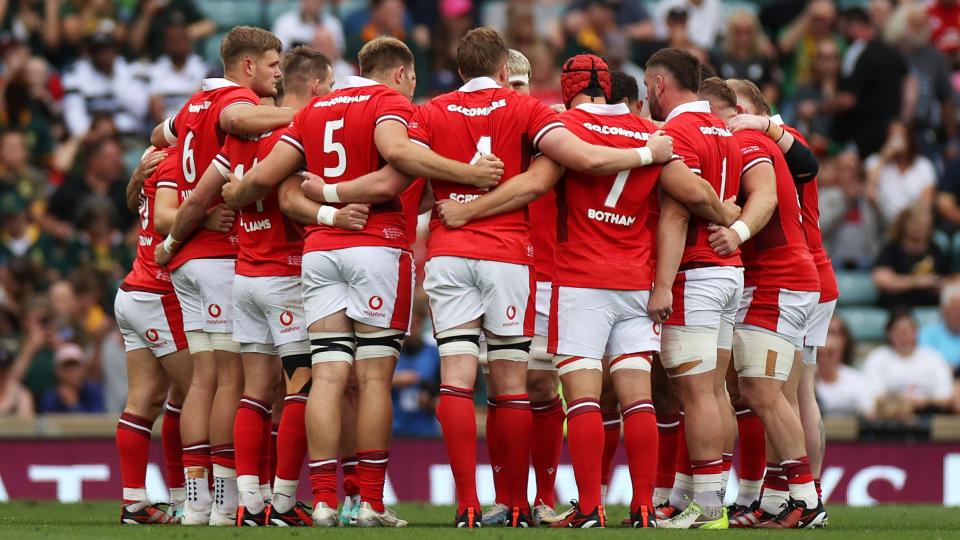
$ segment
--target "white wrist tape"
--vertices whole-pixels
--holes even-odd
[[[636,149],[641,158],[641,166],[647,166],[653,163],[653,158],[652,151],[647,147],[644,147]]]
[[[334,216],[337,210],[336,208],[326,205],[322,205],[318,211],[317,216],[317,223],[321,225],[333,226],[334,222]]]
[[[180,244],[180,242],[173,237],[172,234],[168,234],[168,236],[164,239],[163,244],[163,248],[169,253],[173,253],[177,247],[173,244]]]
[[[742,243],[746,242],[751,236],[751,232],[748,226],[741,220],[736,220],[730,227],[731,230],[735,231],[740,238]]]
[[[323,196],[326,202],[334,203],[338,203],[342,202],[339,197],[337,193],[336,184],[324,184],[323,189]]]

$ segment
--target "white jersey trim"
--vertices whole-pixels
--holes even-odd
[[[628,114],[630,111],[628,107],[625,103],[611,104],[582,103],[574,108],[579,109],[592,114],[607,116],[614,116]]]
[[[207,78],[202,81],[202,91],[210,91],[222,88],[240,86],[239,84],[224,78]]]
[[[684,103],[674,108],[668,115],[665,120],[665,123],[685,112],[710,113],[711,111],[710,105],[708,101],[694,101],[692,102]]]
[[[743,166],[741,173],[742,174],[746,172],[750,169],[762,163],[769,163],[772,165],[773,163],[771,159],[767,157],[760,157],[755,159]]]

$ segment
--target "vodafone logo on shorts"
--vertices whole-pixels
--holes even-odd
[[[208,308],[208,314],[213,318],[219,318],[222,312],[222,310],[220,306],[216,304],[211,304]]]
[[[653,331],[655,335],[659,336],[661,333],[661,325],[657,323],[654,322],[652,326],[653,326]]]
[[[371,309],[375,311],[379,310],[382,308],[384,301],[380,296],[374,295],[369,299],[368,304]]]
[[[286,327],[288,327],[293,323],[294,317],[291,311],[285,311],[280,314],[279,320],[281,324]]]
[[[511,305],[507,307],[506,311],[506,315],[509,321],[510,320],[514,320],[517,314],[517,310],[516,306],[512,305]]]
[[[156,343],[160,340],[159,334],[157,330],[153,328],[149,328],[145,333],[145,338],[151,343]]]

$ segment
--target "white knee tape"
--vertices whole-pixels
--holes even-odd
[[[487,357],[488,361],[503,360],[525,362],[528,360],[531,343],[531,339],[523,336],[507,337],[492,336],[487,338]]]
[[[530,351],[528,365],[528,370],[557,371],[553,363],[553,355],[547,352],[547,338],[544,336],[534,336],[530,346]]]
[[[441,358],[442,357],[456,355],[471,355],[479,357],[479,344],[480,328],[470,328],[468,329],[452,329],[437,333],[436,337]]]
[[[213,347],[211,340],[210,335],[201,330],[194,330],[185,332],[190,352],[193,354],[205,352],[213,352]]]
[[[660,358],[667,374],[671,377],[685,376],[705,373],[715,370],[717,362],[718,329],[705,326],[686,326],[664,325],[662,329]]]
[[[558,355],[554,357],[554,364],[561,376],[574,371],[591,369],[603,372],[603,364],[601,359],[578,357],[580,356]]]
[[[717,341],[717,349],[731,350],[732,346],[732,340],[734,328],[733,322],[722,319],[720,320]]]
[[[653,359],[652,358],[653,353],[642,353],[625,354],[610,358],[609,363],[609,369],[612,374],[620,370],[639,370],[647,372],[651,372]]]
[[[786,338],[767,331],[750,327],[739,327],[735,329],[733,340],[733,353],[735,366],[740,377],[769,378],[784,381],[788,378],[792,367],[795,351],[794,345]]]
[[[277,352],[281,358],[297,355],[305,355],[310,354],[310,342],[306,340],[284,344],[277,347]]]
[[[375,358],[389,357],[398,358],[401,350],[405,333],[400,330],[390,329],[376,332],[356,333],[357,342],[356,355],[356,360]]]
[[[239,354],[241,350],[240,344],[233,340],[232,334],[220,333],[213,333],[209,335],[214,350],[224,351]]]
[[[355,337],[353,333],[323,332],[310,332],[312,363],[315,364],[323,362],[345,362],[352,363],[356,349]]]
[[[273,344],[251,343],[240,343],[240,350],[241,354],[250,353],[270,355],[277,355],[277,348]]]
[[[816,365],[817,361],[817,347],[813,346],[808,346],[804,345],[802,351],[802,359],[804,365]]]

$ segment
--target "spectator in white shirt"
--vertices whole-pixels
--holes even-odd
[[[330,34],[338,50],[342,54],[345,49],[345,38],[341,22],[335,17],[326,11],[326,0],[302,0],[299,8],[281,15],[275,20],[272,31],[281,41],[285,51],[298,44],[308,45],[312,43],[319,27],[325,28]]]
[[[185,25],[176,25],[165,28],[164,54],[148,66],[151,123],[160,121],[177,113],[190,96],[199,90],[202,79],[207,76],[208,66],[200,57],[192,52],[192,45]]]
[[[929,159],[919,154],[919,148],[914,131],[899,121],[894,121],[888,129],[888,137],[879,152],[869,157],[865,162],[867,181],[866,195],[871,202],[875,204],[884,223],[889,225],[901,211],[914,204],[919,203],[929,207],[933,202],[937,180],[936,169]]]
[[[839,316],[835,316],[831,321],[826,343],[817,354],[815,393],[824,417],[857,415],[870,419],[874,416],[876,400],[867,378],[862,372],[851,366],[853,359],[855,344],[847,326]]]
[[[689,39],[697,46],[708,51],[714,48],[721,29],[725,22],[723,18],[723,8],[720,0],[663,0],[656,6],[656,13],[657,37],[662,40],[668,38],[667,16],[671,11],[679,8],[685,10],[687,14],[687,24]]]
[[[119,132],[123,134],[139,134],[144,132],[148,103],[148,96],[145,86],[133,68],[118,53],[118,45],[110,33],[103,32],[94,34],[87,41],[89,54],[76,62],[64,78],[65,97],[63,101],[65,120],[71,136],[82,136],[88,131],[95,116],[108,116],[112,118]]]
[[[887,325],[887,344],[876,349],[867,356],[863,367],[879,400],[904,400],[914,413],[949,410],[954,391],[950,367],[941,354],[935,350],[917,345],[917,324],[908,312],[893,313]]]

